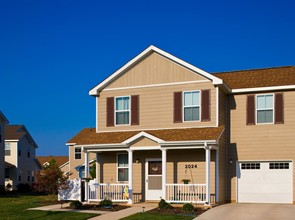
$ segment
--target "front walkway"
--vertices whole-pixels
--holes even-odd
[[[260,220],[264,219],[269,220],[293,220],[295,215],[295,206],[291,204],[246,204],[232,203],[218,206],[207,211],[194,219],[195,220],[210,220],[214,219],[223,220]]]
[[[30,210],[53,211],[65,211],[70,212],[89,213],[100,214],[100,216],[97,216],[90,219],[91,220],[117,220],[143,211],[143,207],[144,207],[144,211],[148,211],[157,207],[158,203],[140,203],[132,205],[132,207],[118,211],[114,212],[110,211],[102,211],[88,210],[70,209],[66,209],[63,207],[68,207],[70,203],[65,203],[67,204],[63,204],[62,209],[60,204],[33,208],[27,209]]]

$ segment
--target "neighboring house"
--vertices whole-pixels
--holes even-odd
[[[130,203],[142,201],[158,201],[161,197],[172,203],[189,202],[204,204],[219,203],[230,201],[249,202],[294,203],[294,185],[293,162],[295,155],[293,132],[295,128],[295,66],[210,74],[151,45],[145,50],[91,90],[89,94],[96,98],[96,128],[86,128],[82,130],[68,142],[71,179],[78,178],[77,166],[85,164],[85,176],[88,177],[89,161],[96,160],[96,176],[95,183],[85,181],[85,201],[98,201],[107,197],[115,201],[125,201]]]
[[[0,110],[0,186],[4,186],[5,184],[5,153],[4,149],[5,145],[4,137],[5,127],[9,122],[3,113]]]
[[[13,189],[16,189],[17,185],[21,183],[28,184],[32,184],[35,180],[35,174],[39,168],[35,157],[36,153],[36,149],[38,147],[34,140],[24,125],[6,125],[5,128],[5,163],[6,161],[5,169],[5,186],[9,183],[13,186]]]
[[[65,173],[63,174],[69,174],[69,157],[67,156],[37,156],[37,159],[39,163],[41,168],[44,166],[50,165],[49,164],[49,162],[53,159],[55,159],[57,164],[58,164],[60,169]]]

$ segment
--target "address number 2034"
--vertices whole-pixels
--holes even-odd
[[[197,168],[197,164],[186,164],[185,166],[186,170],[188,168]]]

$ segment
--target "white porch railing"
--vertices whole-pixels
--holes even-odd
[[[166,184],[166,198],[167,202],[182,203],[190,202],[195,203],[199,203],[201,204],[206,202],[206,184]]]
[[[109,199],[115,202],[128,202],[128,197],[127,199],[124,195],[124,188],[129,186],[127,185],[129,184],[113,184],[99,183],[95,183],[95,181],[90,181],[89,184],[89,198],[88,196],[89,201],[100,201],[104,199]]]

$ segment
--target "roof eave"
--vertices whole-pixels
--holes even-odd
[[[285,90],[295,89],[295,85],[286,85],[284,86],[274,86],[264,87],[248,88],[232,89],[232,93],[236,94],[241,93],[258,92],[270,91]]]

